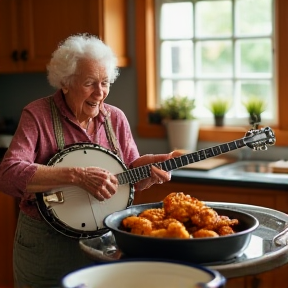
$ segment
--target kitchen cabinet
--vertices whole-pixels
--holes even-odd
[[[202,184],[185,183],[173,181],[167,182],[161,185],[153,185],[148,189],[135,194],[134,204],[148,203],[162,201],[164,197],[173,192],[182,192],[190,195],[204,201],[223,202],[239,203],[248,204],[266,207],[288,213],[288,191],[274,189],[266,189],[264,183],[262,188],[237,187],[237,184],[229,186],[224,184],[222,185],[209,185],[209,180],[206,180],[206,182]],[[261,274],[243,277],[227,279],[226,288],[278,288],[287,287],[282,283],[288,283],[288,264],[275,269]]]
[[[56,48],[59,42],[72,34],[85,32],[96,35],[112,48],[118,57],[118,65],[121,67],[127,66],[128,62],[126,42],[126,0],[40,0],[0,0],[0,37],[1,41],[0,52],[0,72],[5,73],[28,72],[45,72],[52,53]]]
[[[1,234],[0,257],[0,288],[13,288],[12,259],[14,234],[16,226],[17,212],[15,201],[15,199],[1,192],[0,193],[0,228]]]

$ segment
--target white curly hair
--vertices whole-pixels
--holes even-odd
[[[49,82],[52,87],[59,89],[64,86],[69,87],[72,80],[72,77],[76,70],[78,61],[84,59],[90,59],[95,60],[105,67],[108,75],[109,82],[113,83],[119,75],[119,69],[117,66],[117,58],[111,48],[105,44],[97,37],[86,33],[82,34],[77,34],[69,37],[59,44],[58,48],[53,53],[50,62],[47,66],[48,75],[47,77]]]

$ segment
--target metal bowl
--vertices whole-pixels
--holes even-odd
[[[136,215],[147,209],[163,207],[163,202],[135,205],[123,210],[111,214],[104,219],[104,225],[112,231],[118,247],[124,255],[124,257],[159,258],[181,260],[195,263],[206,264],[208,263],[230,261],[241,255],[250,243],[252,233],[259,225],[257,218],[245,212],[242,212],[227,208],[214,208],[212,204],[209,207],[213,208],[220,215],[224,215],[230,218],[235,218],[239,220],[239,225],[237,225],[237,230],[235,234],[217,237],[205,238],[180,239],[160,238],[132,234],[121,229],[121,223],[123,219],[129,216]]]

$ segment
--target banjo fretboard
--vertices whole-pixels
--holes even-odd
[[[238,149],[246,146],[244,141],[245,137],[241,139],[236,140],[226,143],[205,149],[200,150],[192,153],[185,154],[176,158],[172,158],[162,162],[152,164],[160,168],[165,171],[171,171],[188,165],[189,164],[197,162],[226,153],[230,151]],[[120,185],[129,183],[133,184],[143,179],[150,177],[151,171],[151,164],[142,166],[130,169],[122,173],[117,174],[116,176]]]

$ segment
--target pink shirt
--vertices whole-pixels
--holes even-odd
[[[34,194],[26,192],[26,186],[34,174],[37,168],[35,163],[46,164],[58,151],[57,143],[55,138],[50,106],[49,98],[45,97],[34,101],[27,105],[23,110],[17,130],[7,151],[0,165],[0,191],[15,197],[21,197],[20,208],[21,210],[32,217],[40,219],[40,215],[36,206],[31,200],[35,199]],[[73,114],[67,105],[60,89],[53,96],[56,105],[59,110],[59,114],[63,129],[64,134],[65,144],[69,145],[81,142],[88,142],[97,144],[107,149],[111,149],[104,127],[104,115],[101,113],[94,118],[96,130],[93,137],[89,137],[81,127]],[[124,113],[118,108],[104,103],[105,110],[110,112],[112,125],[118,142],[122,160],[128,166],[139,157],[139,153],[131,132],[130,126]]]

